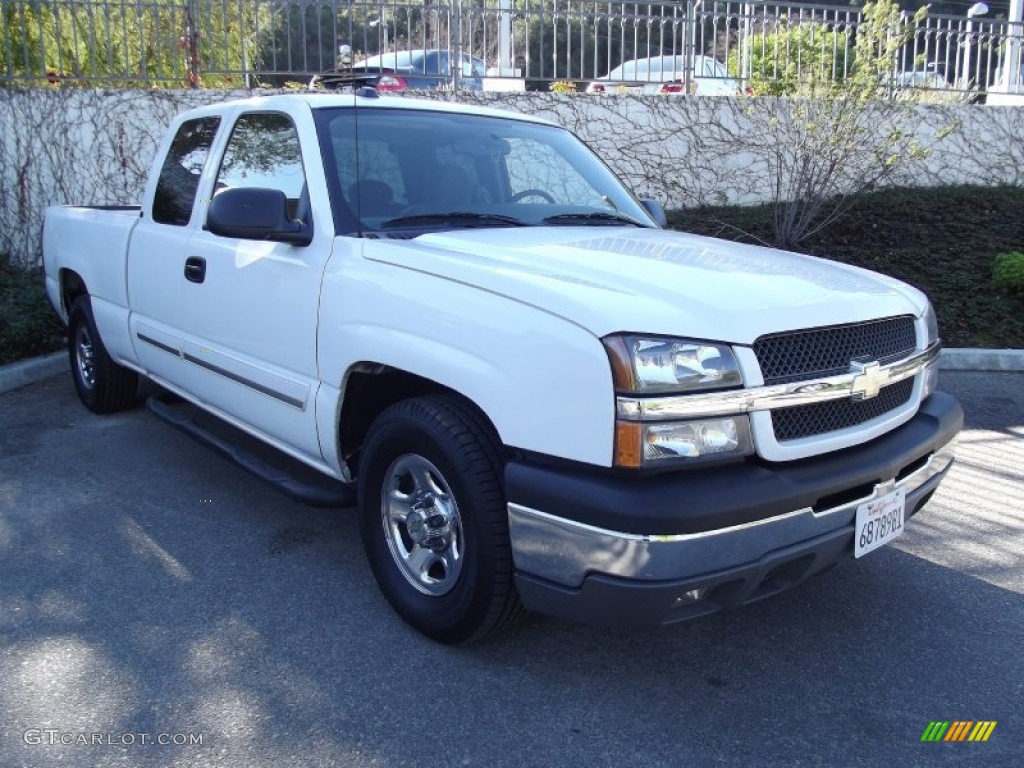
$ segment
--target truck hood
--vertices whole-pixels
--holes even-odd
[[[749,344],[764,333],[855,322],[903,314],[921,315],[927,304],[921,292],[896,280],[861,269],[813,257],[671,231],[625,227],[534,227],[460,230],[423,235],[411,240],[365,240],[365,257],[466,284],[557,315],[601,337],[616,332],[659,334]]]

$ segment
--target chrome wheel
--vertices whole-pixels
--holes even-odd
[[[447,482],[436,466],[421,455],[405,454],[393,460],[384,477],[381,512],[381,519],[390,553],[406,580],[421,593],[434,597],[444,595],[454,588],[461,572],[464,555],[464,541],[458,506]]]
[[[516,591],[503,482],[504,472],[503,448],[492,426],[468,402],[451,394],[431,394],[395,402],[374,418],[360,452],[358,471],[360,532],[377,585],[398,614],[411,626],[440,643],[454,644],[480,640],[515,620],[522,608]]]
[[[95,354],[93,342],[88,328],[85,324],[78,326],[75,342],[75,358],[79,377],[83,385],[90,389],[95,388]]]

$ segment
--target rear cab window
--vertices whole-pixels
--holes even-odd
[[[162,165],[152,204],[152,217],[155,222],[175,226],[187,226],[191,218],[200,181],[200,176],[220,124],[220,116],[208,116],[185,121],[177,130]]]

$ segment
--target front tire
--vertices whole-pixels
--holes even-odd
[[[372,424],[361,455],[359,471],[359,517],[365,549],[379,587],[398,614],[415,629],[441,643],[452,644],[481,640],[512,622],[523,611],[515,590],[504,492],[502,448],[491,427],[468,405],[452,396],[427,396],[400,402],[383,411]]]
[[[69,315],[68,349],[71,371],[77,393],[84,405],[95,413],[110,413],[129,408],[134,404],[138,382],[138,374],[113,362],[103,344],[96,326],[89,297],[81,296],[73,302]]]

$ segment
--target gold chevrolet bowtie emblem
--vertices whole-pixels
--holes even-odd
[[[882,370],[879,362],[862,363],[855,361],[851,363],[850,371],[854,376],[851,385],[851,398],[855,401],[859,401],[874,398],[879,394],[881,388],[888,383],[888,373]]]

